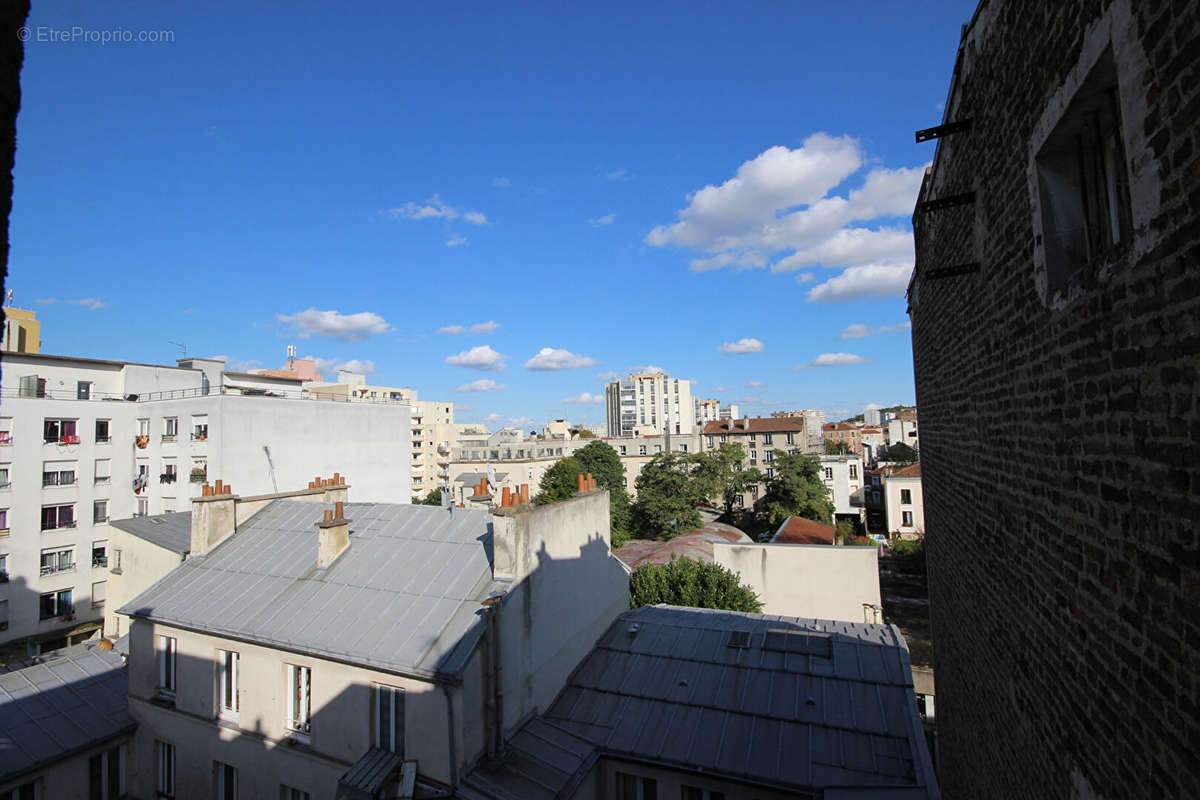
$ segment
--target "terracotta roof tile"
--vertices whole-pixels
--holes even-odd
[[[709,421],[703,429],[703,433],[708,434],[730,433],[737,434],[783,432],[802,432],[805,428],[803,418],[799,417],[792,418],[754,418],[733,420],[734,427],[730,427],[730,420]],[[749,428],[741,427],[748,422]]]
[[[835,527],[797,516],[790,516],[781,526],[770,542],[774,544],[819,544],[832,545],[836,531]]]

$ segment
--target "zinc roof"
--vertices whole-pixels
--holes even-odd
[[[491,523],[488,511],[403,504],[347,503],[345,509],[351,544],[326,570],[316,569],[318,535],[315,523],[321,519],[324,505],[304,501],[275,500],[239,527],[238,531],[205,555],[190,558],[127,605],[120,612],[174,625],[419,677],[451,678],[458,677],[480,632],[479,604],[493,588],[491,565]]]
[[[655,605],[624,613],[597,642],[548,711],[540,718],[531,747],[514,736],[509,745],[516,751],[502,769],[478,770],[467,783],[494,797],[522,796],[522,781],[537,775],[547,793],[538,796],[554,797],[600,756],[635,759],[744,782],[806,792],[855,787],[882,789],[919,797],[938,798],[913,690],[907,647],[897,627]],[[744,634],[746,647],[729,646],[732,631]],[[595,751],[589,756],[577,753],[582,740]],[[571,761],[566,752],[579,763],[574,773],[566,777]]]
[[[78,645],[58,652],[44,662],[0,675],[0,783],[101,743],[134,728],[135,724],[127,712],[127,669],[119,652],[101,650],[93,645]]]
[[[190,548],[191,514],[190,512],[174,512],[150,516],[142,516],[118,520],[110,520],[109,524],[123,531],[171,551],[182,554],[188,553]]]

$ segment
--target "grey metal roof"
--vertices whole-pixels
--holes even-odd
[[[149,589],[126,604],[120,613],[419,677],[452,678],[459,676],[481,631],[479,605],[492,589],[490,515],[486,510],[456,509],[404,504],[349,503],[344,507],[350,530],[350,546],[327,570],[316,569],[318,538],[316,526],[325,507],[321,504],[277,499],[254,515],[234,534],[205,555],[191,557]]]
[[[811,792],[853,787],[874,788],[927,799],[939,797],[914,696],[907,647],[897,627],[659,606],[624,613],[597,642],[548,711],[511,739],[512,755],[501,768],[478,768],[466,781],[484,797],[555,797],[580,779],[598,756],[633,759],[796,791]],[[729,647],[731,631],[749,635],[745,648]],[[580,742],[586,742],[595,753],[579,753]]]
[[[140,516],[126,519],[110,520],[109,524],[121,530],[165,549],[181,554],[187,554],[190,549],[191,511],[187,512],[174,512],[150,516]]]
[[[128,674],[120,654],[87,644],[66,648],[44,662],[0,675],[0,783],[112,738],[135,727],[127,711]]]
[[[339,800],[372,800],[385,782],[399,770],[403,760],[399,754],[373,746],[339,779],[338,790]]]

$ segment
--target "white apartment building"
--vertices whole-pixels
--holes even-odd
[[[729,419],[734,419],[740,417],[740,407],[736,404],[721,405],[719,400],[713,399],[695,399],[695,417],[697,426],[701,427],[708,422]]]
[[[823,455],[819,457],[822,482],[831,489],[831,498],[835,507],[835,518],[851,518],[862,521],[864,512],[861,499],[864,482],[864,465],[861,457],[850,455]],[[852,502],[855,494],[859,493],[857,506]]]
[[[339,472],[352,478],[358,497],[373,501],[409,499],[411,482],[407,465],[396,463],[394,442],[409,442],[410,410],[406,405],[339,403],[305,399],[297,379],[224,372],[222,361],[190,358],[170,366],[33,354],[4,353],[0,405],[0,567],[8,581],[0,583],[0,643],[28,638],[32,647],[56,647],[90,629],[102,617],[107,585],[109,519],[185,511],[205,479],[222,479],[242,495],[269,493],[280,487],[304,486],[315,476]]]
[[[889,446],[899,443],[904,443],[915,450],[919,450],[919,438],[915,411],[909,412],[902,411],[894,417],[889,419],[887,423],[887,442]]]
[[[907,540],[913,540],[923,537],[925,529],[923,507],[923,499],[920,462],[903,467],[886,467],[882,473],[882,492],[885,505],[886,532],[889,536]]]
[[[605,392],[607,427],[609,437],[626,437],[638,434],[640,429],[652,433],[692,434],[696,432],[696,406],[691,393],[689,380],[674,379],[663,373],[630,374],[627,380],[620,380],[607,383]]]
[[[449,477],[448,468],[451,444],[456,437],[457,428],[454,422],[454,403],[445,401],[419,400],[417,390],[407,387],[392,387],[367,384],[365,375],[346,371],[339,371],[336,382],[304,382],[305,391],[315,396],[346,400],[352,402],[401,402],[411,406],[411,458],[409,463],[413,502],[419,502],[430,492],[445,484]]]

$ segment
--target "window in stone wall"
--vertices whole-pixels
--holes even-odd
[[[1122,134],[1117,75],[1111,48],[1102,55],[1076,93],[1069,106],[1035,157],[1048,292],[1053,293],[1069,285],[1084,269],[1110,258],[1131,236],[1131,218],[1128,171]]]

